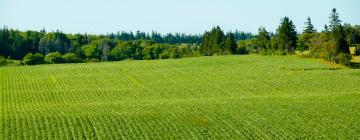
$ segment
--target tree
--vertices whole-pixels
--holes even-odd
[[[0,67],[3,66],[4,66],[8,64],[8,60],[7,60],[2,56],[0,56]]]
[[[321,32],[323,33],[313,33],[313,36],[309,39],[309,43],[308,44],[310,52],[310,56],[317,58],[324,58],[327,52],[328,54],[329,50],[329,35],[327,33]]]
[[[256,39],[256,50],[257,52],[266,53],[267,50],[270,49],[270,36],[269,34],[264,27],[260,27],[258,30],[258,35]]]
[[[215,26],[210,32],[205,32],[203,36],[202,44],[200,48],[200,53],[206,56],[209,56],[215,54],[221,54],[225,53],[226,48],[225,45],[225,37],[224,33],[219,26]]]
[[[341,24],[341,20],[339,19],[339,15],[336,10],[335,8],[331,11],[330,18],[330,45],[332,46],[328,46],[334,49],[330,51],[334,53],[328,53],[326,59],[337,63],[348,64],[350,63],[347,63],[351,60],[349,47],[347,43],[346,38],[344,31],[344,27]]]
[[[297,37],[295,26],[291,20],[287,17],[284,17],[281,21],[281,23],[277,30],[277,44],[279,49],[284,53],[290,53],[290,54],[294,53],[294,51],[296,47]]]
[[[60,53],[58,52],[54,52],[52,53],[48,53],[45,57],[44,59],[46,63],[52,64],[63,63],[64,61],[64,60]]]
[[[100,55],[99,49],[98,51],[96,44],[95,46],[95,44],[88,44],[90,45],[86,45],[82,46],[82,51],[84,55],[88,58],[94,58],[99,59]]]
[[[347,43],[346,38],[344,32],[343,26],[339,26],[338,28],[333,31],[335,32],[332,32],[331,36],[333,41],[334,41],[336,47],[336,51],[339,53],[343,53],[350,54],[349,47]]]
[[[310,17],[308,17],[306,22],[305,23],[305,27],[303,33],[308,34],[310,34],[316,32],[316,30],[312,24],[311,21]]]
[[[302,34],[300,35],[299,40],[298,50],[303,51],[309,48],[310,40],[312,38],[313,38],[315,32],[316,34],[316,30],[312,24],[311,21],[310,17],[308,17],[306,22],[305,23],[305,27]]]
[[[71,40],[63,33],[59,31],[55,31],[57,32],[49,33],[46,34],[40,39],[39,44],[39,51],[43,54],[47,54],[51,52],[60,52],[61,54],[69,52],[72,48],[71,44]]]
[[[100,46],[99,44],[98,48],[101,53],[101,60],[107,61],[109,56],[110,51],[110,47],[108,43],[109,42],[107,42],[103,40],[102,42],[101,40]]]
[[[62,57],[65,63],[77,63],[81,62],[81,59],[77,57],[75,53],[67,53],[62,56]]]
[[[9,31],[5,26],[4,28],[0,30],[0,56],[7,57],[11,55],[10,46],[11,44],[10,39],[10,35]]]
[[[115,60],[119,60],[130,59],[132,55],[132,51],[131,50],[132,44],[128,43],[119,43],[116,47],[112,49],[110,53],[111,59]]]
[[[230,32],[226,35],[225,43],[223,44],[225,44],[226,52],[228,52],[232,54],[235,54],[236,52],[237,46],[234,36],[234,34]]]
[[[238,44],[236,52],[238,54],[247,54],[248,52],[247,48],[248,49],[249,48],[248,44],[249,40],[241,40],[236,44]]]
[[[341,20],[339,18],[339,14],[338,14],[336,9],[334,7],[332,10],[329,19],[330,17],[330,22],[329,27],[332,32],[335,31],[336,28],[340,26],[341,26]]]
[[[180,58],[180,56],[179,52],[177,48],[170,48],[169,51],[170,51],[169,58],[175,59],[176,58]]]
[[[321,32],[328,33],[329,33],[329,29],[327,25],[325,23],[324,28],[325,29]]]
[[[28,65],[30,65],[43,64],[44,62],[44,58],[42,54],[38,53],[35,54],[29,53],[23,58],[23,62]]]

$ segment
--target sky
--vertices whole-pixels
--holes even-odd
[[[293,21],[296,27],[297,31],[302,31],[307,17],[310,16],[315,27],[319,30],[323,30],[324,25],[328,24],[330,12],[332,8],[336,8],[340,14],[340,18],[343,22],[353,24],[360,24],[360,0],[255,0],[0,0],[0,26],[4,26],[21,30],[38,30],[45,29],[48,31],[54,31],[58,29],[66,33],[80,33],[103,34],[120,31],[132,31],[134,32],[138,30],[146,32],[156,31],[163,34],[178,32],[192,34],[200,34],[218,25],[226,31],[232,31],[237,30],[256,33],[260,26],[264,27],[269,31],[274,32],[278,26],[282,17],[287,16]]]

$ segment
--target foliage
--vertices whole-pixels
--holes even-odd
[[[226,36],[226,38],[224,42],[225,47],[227,52],[231,52],[231,54],[235,54],[236,53],[237,45],[235,39],[234,34],[230,32],[230,34],[229,32]]]
[[[29,53],[23,58],[23,63],[28,64],[26,65],[30,65],[43,64],[44,62],[44,58],[42,54],[38,53],[35,54]]]
[[[326,50],[326,54],[324,58],[327,60],[332,61],[336,63],[340,63],[342,64],[349,65],[351,58],[350,54],[350,50],[346,40],[345,31],[344,33],[344,28],[341,24],[341,19],[340,21],[339,16],[335,9],[333,9],[330,16],[330,28],[329,39],[328,46]]]
[[[296,47],[297,37],[295,26],[291,20],[287,17],[284,17],[281,21],[281,23],[277,30],[277,44],[278,50],[288,54],[293,54]]]
[[[337,55],[335,61],[335,62],[339,64],[343,64],[347,66],[349,66],[351,62],[352,56],[350,54],[346,53],[341,53]]]
[[[78,57],[77,57],[75,53],[67,53],[62,56],[62,57],[65,63],[79,63],[83,61]]]
[[[271,50],[270,37],[269,33],[268,33],[264,27],[260,27],[258,31],[259,32],[257,38],[256,37],[256,42],[255,46],[256,52],[263,54],[265,54]]]
[[[248,46],[249,42],[248,44],[249,41],[243,40],[241,42],[240,40],[237,44],[236,54],[248,54],[249,52],[248,53],[248,48],[252,48]]]
[[[64,59],[59,52],[55,52],[51,53],[48,53],[45,57],[44,59],[46,63],[50,64],[63,63],[64,63]]]
[[[0,56],[0,68],[1,66],[5,66],[9,63],[8,62],[4,57]]]
[[[232,33],[228,33],[228,35],[225,35],[221,28],[218,26],[216,27],[215,27],[209,32],[207,31],[204,33],[202,43],[199,49],[200,53],[203,55],[207,56],[216,55],[227,54],[231,54],[236,52],[236,42],[233,34]]]
[[[48,33],[46,34],[40,39],[39,44],[39,51],[43,54],[47,54],[51,52],[56,52],[65,53],[70,51],[71,47],[71,42],[69,38],[63,33],[59,31],[57,31],[53,33]]]
[[[308,17],[306,22],[305,23],[305,27],[303,31],[304,34],[312,34],[312,33],[316,32],[316,30],[311,21],[311,19],[312,18]]]
[[[91,45],[86,45],[82,46],[82,51],[83,53],[86,57],[91,59],[92,58],[100,58],[100,53],[96,45],[94,44],[89,44]]]

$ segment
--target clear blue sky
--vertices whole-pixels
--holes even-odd
[[[156,31],[163,33],[173,32],[196,33],[202,33],[216,25],[220,26],[227,31],[236,29],[256,33],[259,27],[263,26],[270,31],[275,31],[280,21],[281,17],[287,16],[294,21],[298,31],[302,31],[305,19],[309,16],[313,19],[313,23],[318,30],[322,30],[324,25],[328,23],[331,8],[337,8],[343,22],[354,24],[360,24],[360,0],[255,0],[0,0],[0,26],[6,26],[23,30],[39,30],[43,28],[50,30],[54,30],[58,29],[67,33],[103,33],[114,32],[123,30],[128,31],[134,31],[139,30],[147,32]]]

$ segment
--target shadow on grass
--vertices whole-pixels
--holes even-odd
[[[286,68],[281,68],[283,69],[287,69],[291,71],[304,71],[319,70],[339,70],[344,68],[288,68],[290,69]]]
[[[351,62],[350,64],[350,68],[356,69],[360,69],[360,62]]]

